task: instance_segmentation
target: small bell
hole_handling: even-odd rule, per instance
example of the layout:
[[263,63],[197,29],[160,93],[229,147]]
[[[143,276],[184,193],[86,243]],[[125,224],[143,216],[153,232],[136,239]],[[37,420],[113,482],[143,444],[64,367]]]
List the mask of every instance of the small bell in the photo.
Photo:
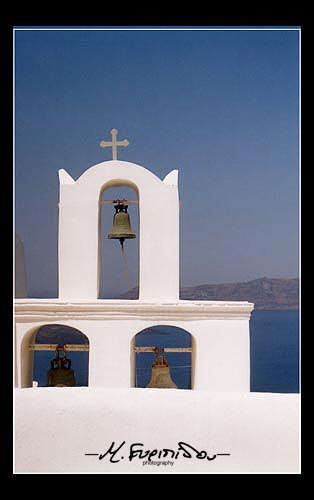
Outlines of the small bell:
[[169,366],[165,358],[164,354],[160,355],[159,353],[164,351],[161,349],[155,348],[155,360],[152,366],[152,371],[150,383],[145,387],[150,388],[177,388],[177,386],[172,380]]
[[114,207],[116,211],[113,218],[113,226],[111,230],[108,234],[108,239],[119,239],[122,246],[125,239],[129,239],[136,238],[136,235],[133,230],[130,223],[130,217],[127,211],[128,207],[123,201],[117,200],[117,204]]
[[76,386],[74,371],[71,367],[71,360],[67,358],[65,352],[62,358],[59,357],[59,352],[60,348],[57,348],[55,357],[51,361],[51,368],[48,372],[47,377],[47,386],[53,387]]

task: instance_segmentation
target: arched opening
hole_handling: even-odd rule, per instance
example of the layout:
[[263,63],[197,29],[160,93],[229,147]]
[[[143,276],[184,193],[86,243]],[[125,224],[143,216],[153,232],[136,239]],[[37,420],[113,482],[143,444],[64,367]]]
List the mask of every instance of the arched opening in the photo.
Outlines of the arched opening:
[[151,347],[164,349],[164,352],[160,354],[165,357],[166,362],[169,366],[171,380],[174,382],[178,389],[192,389],[194,376],[193,372],[194,368],[194,340],[191,334],[185,330],[179,327],[164,325],[159,325],[147,328],[138,333],[132,340],[132,347],[133,357],[131,379],[132,386],[145,388],[150,384],[152,377],[152,367],[156,360],[156,353],[142,349]]
[[[22,358],[22,387],[30,387],[35,384],[39,387],[46,387],[48,384],[48,372],[51,367],[51,361],[56,355],[56,351],[52,346],[70,346],[66,353],[66,357],[70,362],[71,369],[74,369],[75,382],[75,386],[88,386],[89,368],[89,341],[86,335],[76,328],[60,324],[46,324],[32,331],[23,339],[21,356]],[[65,354],[63,350],[61,356]]]
[[[105,187],[102,192],[100,197],[99,222],[99,261],[100,265],[99,274],[99,298],[112,299],[138,299],[139,269],[139,217],[138,194],[136,187],[120,182],[111,182],[109,187]],[[129,215],[131,228],[137,237],[131,239],[125,238],[122,249],[119,239],[109,239],[108,235],[112,230],[115,211],[115,205],[114,200],[126,200],[127,212]]]

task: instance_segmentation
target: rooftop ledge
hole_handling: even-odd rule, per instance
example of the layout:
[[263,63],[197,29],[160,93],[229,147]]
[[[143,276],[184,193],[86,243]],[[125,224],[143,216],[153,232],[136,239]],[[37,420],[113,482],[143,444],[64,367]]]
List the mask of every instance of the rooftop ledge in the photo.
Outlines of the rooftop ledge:
[[38,299],[25,298],[23,299],[15,299],[15,318],[17,322],[50,320],[55,321],[69,319],[96,320],[129,319],[172,320],[223,319],[249,319],[254,307],[254,303],[235,301],[204,301],[182,300],[175,302],[106,299],[90,300]]

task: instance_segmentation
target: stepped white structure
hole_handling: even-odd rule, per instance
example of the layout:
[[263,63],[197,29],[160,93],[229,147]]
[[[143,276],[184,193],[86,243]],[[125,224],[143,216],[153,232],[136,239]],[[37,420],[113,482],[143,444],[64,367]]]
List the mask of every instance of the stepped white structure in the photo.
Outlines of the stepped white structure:
[[[40,472],[155,472],[159,473],[192,472],[298,472],[298,423],[299,395],[250,394],[250,352],[249,321],[253,304],[246,302],[183,301],[179,299],[179,217],[178,170],[173,170],[162,180],[142,166],[115,159],[91,167],[76,181],[64,170],[59,171],[60,190],[59,215],[59,299],[15,299],[15,359],[16,363],[15,416],[15,471],[19,473]],[[108,187],[129,186],[138,193],[140,229],[139,233],[139,300],[108,300],[99,298],[100,260],[100,211],[102,194]],[[192,390],[135,388],[135,335],[145,329],[160,325],[168,325],[182,328],[192,335]],[[40,327],[50,324],[66,325],[80,330],[89,340],[89,366],[88,387],[33,387],[33,352],[30,348]],[[151,450],[152,454],[137,451],[135,443],[143,443],[142,450]]]

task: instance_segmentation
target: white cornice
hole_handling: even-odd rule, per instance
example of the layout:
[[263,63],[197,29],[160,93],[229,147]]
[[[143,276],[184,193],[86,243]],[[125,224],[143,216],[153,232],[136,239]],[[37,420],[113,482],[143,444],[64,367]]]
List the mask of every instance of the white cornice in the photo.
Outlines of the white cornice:
[[56,321],[67,320],[117,320],[142,319],[170,321],[221,319],[248,319],[254,307],[253,303],[246,302],[216,301],[188,301],[181,300],[176,303],[152,303],[135,300],[104,300],[100,299],[95,301],[67,301],[59,299],[15,299],[15,316],[16,322]]

